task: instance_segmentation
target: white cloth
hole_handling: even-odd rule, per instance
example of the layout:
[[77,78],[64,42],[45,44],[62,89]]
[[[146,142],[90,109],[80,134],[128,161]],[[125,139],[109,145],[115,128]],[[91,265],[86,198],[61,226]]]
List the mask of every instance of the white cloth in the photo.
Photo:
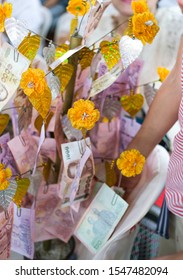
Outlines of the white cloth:
[[5,2],[12,3],[13,5],[13,11],[12,16],[17,19],[22,21],[28,29],[29,29],[39,34],[40,34],[42,26],[44,20],[42,16],[41,9],[42,6],[39,0],[33,0],[29,1],[21,0],[9,0]]

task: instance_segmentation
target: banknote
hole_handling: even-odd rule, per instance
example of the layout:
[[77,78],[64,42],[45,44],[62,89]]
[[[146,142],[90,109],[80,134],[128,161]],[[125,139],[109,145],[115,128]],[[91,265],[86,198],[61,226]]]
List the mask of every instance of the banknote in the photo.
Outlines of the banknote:
[[65,116],[63,116],[61,120],[62,124],[62,126],[64,133],[69,141],[77,140],[81,140],[83,137],[83,136],[80,130],[78,130],[72,127],[71,123],[66,114]]
[[71,237],[73,235],[74,231],[83,215],[86,210],[86,206],[84,204],[83,206],[84,200],[81,204],[79,208],[78,212],[73,211],[73,215],[71,215],[71,211],[70,206],[67,206],[63,208],[62,205],[61,201],[59,201],[56,206],[50,218],[46,220],[45,219],[44,229],[45,231],[50,233],[51,234],[56,238],[60,239],[65,242],[67,243]]
[[75,231],[74,234],[92,253],[96,253],[102,248],[109,238],[113,232],[115,228],[127,209],[128,205],[125,201],[110,188],[104,183],[99,190],[87,210],[84,214]]
[[0,110],[6,105],[11,98],[15,92],[19,85],[22,74],[22,73],[28,69],[30,62],[30,61],[16,50],[10,45],[6,42],[5,42],[0,49]]
[[12,174],[15,175],[17,175],[17,169],[15,161],[11,152],[9,148],[7,143],[10,141],[10,134],[8,133],[4,133],[0,138],[0,162],[4,164],[5,166],[10,168],[12,170]]
[[4,260],[9,258],[10,254],[10,253],[11,235],[13,223],[13,202],[11,202],[7,210],[8,215],[8,219],[7,219],[3,210],[2,212],[0,208],[0,260]]
[[61,186],[60,190],[60,194],[62,201],[63,207],[70,205],[75,202],[86,200],[91,192],[92,181],[94,174],[94,164],[93,157],[90,144],[90,139],[86,138],[85,140],[78,141],[62,144],[61,147],[63,158],[63,170],[61,178],[60,186]]
[[21,215],[17,215],[18,211],[16,205],[14,205],[14,218],[12,234],[11,241],[11,250],[20,254],[27,257],[28,258],[33,259],[34,251],[34,243],[32,238],[33,228],[34,214],[34,210],[32,209],[25,208],[21,208]]
[[53,215],[52,214],[57,205],[60,200],[58,196],[58,184],[55,184],[46,186],[44,181],[40,186],[36,199],[35,212],[35,218],[34,231],[33,238],[34,242],[42,241],[52,239],[56,238],[55,237],[54,235],[50,233],[45,229],[45,225],[50,223],[53,219]]
[[120,146],[120,151],[123,151],[131,141],[136,134],[140,128],[141,125],[134,119],[129,118],[124,116],[121,116],[120,127],[120,137],[121,141]]
[[[20,135],[15,137],[8,142],[8,145],[11,151],[16,162],[16,164],[18,168],[21,173],[24,173],[31,170],[32,169],[34,165],[38,147],[37,148],[37,144],[35,140],[30,134],[28,131],[22,131]],[[37,165],[39,165],[41,160],[41,158],[39,155],[39,161],[38,159]]]
[[[42,156],[44,162],[47,161],[48,157],[52,162],[55,162],[56,160],[56,142],[54,138],[45,138],[45,140],[41,147],[40,151],[40,155]],[[32,137],[35,139],[35,140],[38,146],[39,141],[39,137],[35,136]]]

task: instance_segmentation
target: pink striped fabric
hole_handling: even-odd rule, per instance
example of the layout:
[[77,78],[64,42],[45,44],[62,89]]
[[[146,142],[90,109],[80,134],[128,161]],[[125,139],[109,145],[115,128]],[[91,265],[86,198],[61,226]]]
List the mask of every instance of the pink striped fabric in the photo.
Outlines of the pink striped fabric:
[[168,173],[166,184],[166,192],[165,190],[167,205],[168,207],[171,212],[181,217],[183,217],[183,62],[182,64],[181,77],[182,97],[179,109],[179,116],[178,116],[181,128],[179,133],[175,136],[174,143],[173,151],[170,158]]

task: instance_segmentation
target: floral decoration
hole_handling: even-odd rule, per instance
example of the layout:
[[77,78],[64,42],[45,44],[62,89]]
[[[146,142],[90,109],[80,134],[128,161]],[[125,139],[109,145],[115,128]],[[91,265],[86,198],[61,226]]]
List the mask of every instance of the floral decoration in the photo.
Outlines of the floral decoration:
[[171,71],[164,67],[158,67],[157,70],[157,72],[159,76],[160,81],[163,82],[169,74],[170,72]]
[[89,11],[90,7],[90,3],[89,5],[88,1],[84,0],[70,0],[67,7],[67,11],[72,14],[76,16],[82,16],[86,14]]
[[146,0],[140,0],[136,1],[132,1],[131,5],[133,11],[133,15],[129,20],[128,26],[124,33],[126,35],[133,37],[133,36],[141,41],[144,45],[147,43],[151,44],[152,43],[154,38],[158,32],[159,31],[159,27],[156,19],[153,13],[151,13],[148,7],[147,2]]
[[43,93],[45,89],[46,86],[45,75],[44,71],[40,69],[34,69],[30,68],[22,74],[22,77],[20,82],[20,86],[24,91],[24,92],[27,96],[31,96],[33,93],[34,95],[38,94],[38,95]]
[[7,3],[7,2],[3,4],[0,4],[0,32],[4,32],[4,26],[6,18],[10,18],[12,14],[12,5],[11,3]]
[[147,1],[145,0],[140,0],[138,1],[132,1],[131,5],[132,7],[133,12],[134,14],[137,13],[143,13],[148,11],[149,10],[148,8]]
[[45,119],[47,115],[50,108],[51,102],[51,93],[45,79],[45,74],[43,70],[39,69],[35,69],[29,68],[28,70],[23,73],[21,78],[20,85],[24,92],[29,98],[29,100],[32,104],[35,109],[39,112],[43,119]]
[[154,38],[158,32],[159,30],[159,28],[157,24],[157,21],[152,13],[148,12],[143,12],[145,13],[141,13],[135,14],[132,18],[133,34],[137,39],[141,40],[143,44],[149,43],[150,44],[152,43]]
[[100,117],[100,113],[98,109],[95,109],[95,106],[93,102],[89,100],[85,100],[81,99],[75,102],[74,101],[73,108],[68,109],[68,115],[67,113],[69,120],[70,120],[73,127],[80,130],[90,130],[94,127],[96,122],[98,121]]
[[10,184],[9,179],[11,178],[12,174],[12,172],[10,168],[5,168],[5,165],[1,163],[0,164],[0,191],[2,191],[8,188],[9,184]]
[[140,174],[142,172],[145,162],[145,158],[139,151],[135,149],[130,149],[132,150],[128,150],[121,153],[119,158],[118,158],[116,163],[119,170],[121,170],[122,175],[128,177],[133,177]]

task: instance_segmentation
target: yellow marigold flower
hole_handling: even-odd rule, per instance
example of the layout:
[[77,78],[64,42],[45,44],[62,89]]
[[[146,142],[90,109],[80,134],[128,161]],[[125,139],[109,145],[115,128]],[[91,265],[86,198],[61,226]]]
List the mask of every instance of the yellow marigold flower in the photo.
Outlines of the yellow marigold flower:
[[135,14],[132,18],[133,35],[138,39],[142,41],[143,44],[147,43],[151,44],[154,38],[159,30],[159,28],[157,24],[157,21],[152,13],[148,12],[146,12],[141,14],[142,13]]
[[116,163],[119,170],[121,170],[122,175],[128,177],[133,177],[141,173],[143,169],[145,162],[145,158],[138,150],[134,149],[130,150],[128,150],[121,153],[120,157],[118,158]]
[[10,182],[7,180],[11,178],[12,174],[12,172],[10,168],[5,168],[4,164],[0,164],[0,191],[7,189],[10,183]]
[[95,109],[95,106],[93,102],[89,100],[85,100],[81,99],[75,102],[74,101],[73,108],[68,109],[68,117],[70,120],[73,127],[80,130],[89,130],[93,128],[95,124],[99,119],[100,117],[100,113],[98,109]]
[[31,96],[32,94],[36,95],[36,94],[40,96],[40,94],[44,94],[45,89],[47,86],[45,79],[45,74],[43,70],[39,69],[35,69],[29,68],[27,71],[23,72],[20,83],[20,87],[24,90],[24,92],[27,96]]
[[159,76],[160,81],[163,82],[169,74],[171,72],[169,70],[163,67],[158,67],[157,70],[157,72]]
[[6,18],[7,18],[11,17],[12,13],[12,4],[10,3],[6,3],[8,2],[4,3],[4,5],[0,4],[0,32],[4,32],[4,25]]
[[70,0],[67,7],[67,11],[72,14],[76,16],[82,16],[86,14],[89,10],[90,9],[90,5],[88,1],[86,0]]
[[137,13],[143,13],[149,11],[148,7],[147,2],[146,0],[140,0],[136,1],[132,1],[131,5],[132,7],[133,12],[134,14]]

